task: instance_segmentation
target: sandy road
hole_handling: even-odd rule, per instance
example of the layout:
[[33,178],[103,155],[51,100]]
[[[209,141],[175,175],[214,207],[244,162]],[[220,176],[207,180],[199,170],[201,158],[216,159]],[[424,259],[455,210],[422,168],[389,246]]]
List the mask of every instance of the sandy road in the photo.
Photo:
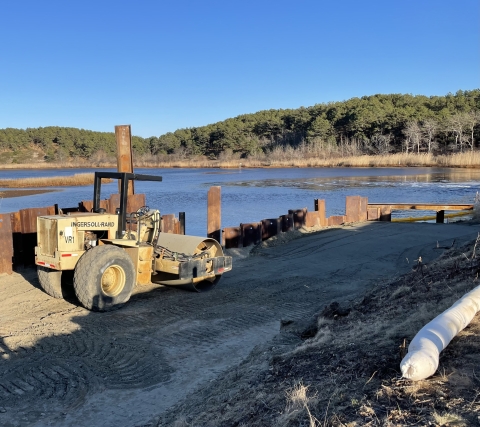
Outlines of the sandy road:
[[357,297],[376,280],[391,277],[409,270],[420,255],[425,264],[438,256],[437,244],[447,247],[455,238],[458,245],[477,236],[480,226],[469,224],[422,224],[372,223],[327,230],[291,241],[287,244],[257,249],[254,256],[234,261],[234,271],[224,276],[216,290],[203,295],[156,287],[135,294],[123,309],[108,313],[92,313],[69,302],[50,298],[38,289],[34,270],[0,278],[0,426],[141,426],[216,378],[220,373],[237,365],[259,344],[267,342],[278,333],[281,319],[302,319],[310,316],[332,301],[345,301]]

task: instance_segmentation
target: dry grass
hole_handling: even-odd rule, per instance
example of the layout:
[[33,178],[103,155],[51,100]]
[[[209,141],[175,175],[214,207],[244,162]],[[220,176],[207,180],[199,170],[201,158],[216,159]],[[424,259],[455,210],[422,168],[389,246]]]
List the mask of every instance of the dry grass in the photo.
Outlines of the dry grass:
[[321,158],[317,157],[295,157],[288,159],[273,159],[263,156],[256,158],[221,160],[209,160],[202,158],[187,160],[170,160],[150,158],[135,162],[135,166],[148,167],[175,168],[193,168],[197,167],[204,168],[218,167],[223,168],[249,168],[282,167],[412,167],[416,166],[445,167],[480,167],[480,152],[471,152],[454,154],[447,156],[435,156],[431,154],[414,154],[400,153],[384,155],[371,155],[336,157]]
[[[73,186],[79,186],[92,185],[94,182],[94,173],[85,173],[83,174],[76,174],[72,176],[58,177],[28,178],[0,180],[0,187],[5,188],[21,188],[44,187]],[[102,182],[112,182],[112,179],[103,179]]]
[[[480,250],[475,239],[466,246],[442,249],[440,258],[419,268],[415,264],[409,273],[380,283],[362,297],[351,303],[351,310],[348,314],[338,315],[327,307],[314,319],[290,323],[283,329],[277,342],[280,346],[269,355],[264,348],[222,379],[182,410],[188,410],[192,426],[286,426],[332,427],[463,426],[478,425],[480,418],[480,377],[478,370],[480,356],[480,316],[476,316],[470,325],[457,336],[442,353],[439,372],[425,380],[414,382],[401,378],[399,366],[409,341],[421,327],[478,284],[480,269],[480,258],[473,255]],[[172,411],[172,416],[179,417],[177,409]]]
[[464,419],[460,416],[452,413],[448,413],[441,415],[436,412],[434,412],[433,417],[436,423],[440,426],[465,426],[467,425]]
[[[201,156],[189,159],[179,159],[172,156],[154,156],[150,155],[136,156],[134,162],[134,167],[157,168],[262,168],[305,167],[414,167],[419,166],[432,167],[480,168],[480,151],[440,155],[408,153],[400,153],[381,155],[340,156],[335,155],[319,157],[312,156],[306,157],[300,153],[282,158],[275,159],[267,155],[253,156],[245,159],[220,157],[220,160],[212,160]],[[78,160],[64,164],[49,163],[11,164],[1,165],[1,169],[28,169],[68,167],[74,168],[79,167],[111,168],[116,166],[114,159],[99,159],[95,161],[86,161]]]
[[320,427],[320,423],[318,419],[313,416],[309,407],[316,405],[317,402],[315,393],[313,396],[308,396],[308,387],[299,382],[286,392],[287,398],[287,409],[280,422],[286,426],[291,424],[293,420],[295,420],[299,414],[305,411],[308,415],[309,427]]

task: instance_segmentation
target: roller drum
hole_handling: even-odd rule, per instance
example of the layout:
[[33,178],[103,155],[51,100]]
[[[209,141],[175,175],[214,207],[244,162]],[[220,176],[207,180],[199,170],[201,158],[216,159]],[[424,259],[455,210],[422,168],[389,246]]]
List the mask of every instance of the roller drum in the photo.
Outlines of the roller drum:
[[[166,252],[171,259],[178,260],[179,268],[176,270],[184,272],[184,277],[170,272],[166,274],[164,269],[159,269],[157,277],[151,279],[157,283],[196,292],[204,292],[212,289],[219,281],[223,272],[231,269],[231,257],[225,257],[221,245],[214,239],[195,236],[181,235],[166,233],[159,233],[155,252],[160,255],[159,265]],[[203,275],[198,274],[197,270],[202,270]],[[225,263],[229,266],[224,270]],[[202,269],[196,267],[201,264]],[[215,270],[218,274],[214,274]]]

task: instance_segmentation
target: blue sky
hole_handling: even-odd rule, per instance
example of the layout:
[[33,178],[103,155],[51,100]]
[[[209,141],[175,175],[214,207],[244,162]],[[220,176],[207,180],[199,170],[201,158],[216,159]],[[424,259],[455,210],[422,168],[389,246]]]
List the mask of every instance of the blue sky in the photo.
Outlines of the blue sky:
[[179,128],[200,126],[264,109],[295,108],[379,93],[403,93],[437,95],[480,87],[480,2],[476,0],[374,0],[220,1],[86,0],[0,1],[0,128],[64,126],[100,131],[113,131],[115,124],[132,124],[132,134],[145,137],[162,134]]

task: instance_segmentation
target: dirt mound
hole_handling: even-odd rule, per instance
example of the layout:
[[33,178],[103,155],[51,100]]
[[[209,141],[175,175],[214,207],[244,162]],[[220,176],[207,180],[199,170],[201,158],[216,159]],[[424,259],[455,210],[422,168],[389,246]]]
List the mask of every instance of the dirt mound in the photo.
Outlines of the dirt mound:
[[465,247],[446,249],[437,261],[425,264],[419,259],[414,261],[412,271],[388,282],[381,283],[348,307],[333,303],[323,307],[313,321],[297,322],[282,320],[281,333],[269,346],[258,348],[234,371],[226,374],[181,407],[176,407],[158,421],[156,425],[199,426],[366,426],[405,426],[409,425],[456,426],[480,425],[480,375],[476,374],[480,361],[480,323],[478,315],[470,325],[455,338],[441,355],[439,370],[432,378],[417,382],[412,382],[401,378],[399,366],[409,342],[422,326],[456,301],[461,296],[479,284],[480,251],[472,252],[474,241]]

